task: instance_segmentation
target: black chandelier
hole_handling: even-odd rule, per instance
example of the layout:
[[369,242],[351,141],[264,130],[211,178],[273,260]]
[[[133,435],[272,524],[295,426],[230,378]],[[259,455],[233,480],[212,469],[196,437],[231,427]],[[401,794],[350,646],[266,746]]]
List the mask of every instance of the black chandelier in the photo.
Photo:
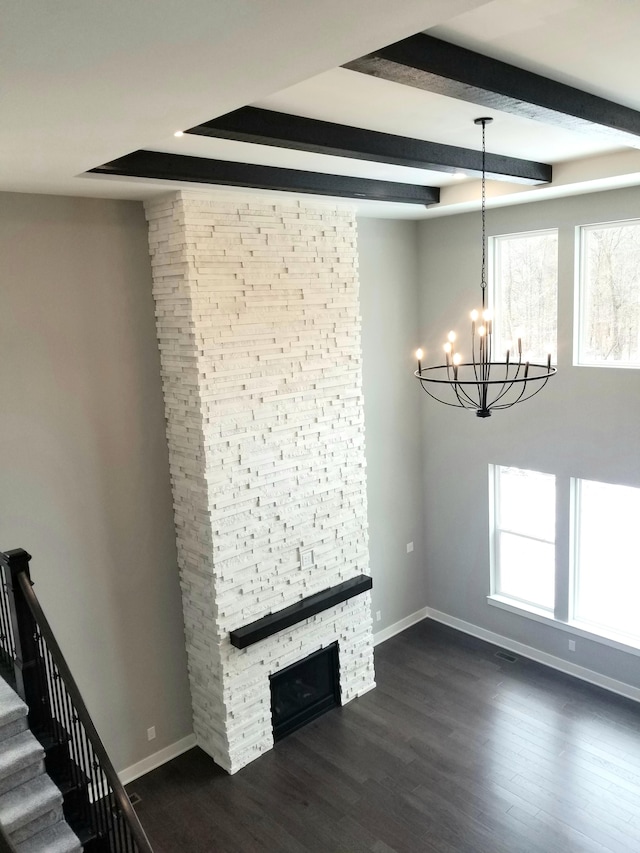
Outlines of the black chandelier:
[[482,308],[471,312],[470,360],[465,361],[458,350],[456,332],[450,331],[444,347],[445,363],[422,368],[423,350],[417,349],[418,368],[414,374],[427,394],[439,402],[458,408],[474,410],[479,418],[491,417],[491,411],[505,409],[532,397],[544,388],[549,378],[557,372],[557,368],[551,366],[551,353],[547,355],[546,364],[535,363],[523,356],[522,338],[518,337],[515,345],[508,345],[504,361],[493,361],[493,320],[486,304],[486,168],[485,127],[494,119],[484,117],[475,119],[475,124],[482,126],[482,259],[481,280]]

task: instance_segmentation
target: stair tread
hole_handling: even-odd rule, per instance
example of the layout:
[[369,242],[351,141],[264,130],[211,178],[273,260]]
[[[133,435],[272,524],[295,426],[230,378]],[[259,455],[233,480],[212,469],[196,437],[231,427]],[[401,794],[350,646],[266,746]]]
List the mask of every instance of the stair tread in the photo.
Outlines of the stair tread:
[[62,805],[62,796],[59,790],[47,775],[40,775],[0,796],[0,820],[8,834],[12,833],[44,814]]
[[0,727],[9,724],[22,717],[26,717],[28,710],[26,705],[9,685],[0,677]]
[[82,849],[79,840],[67,824],[62,821],[46,829],[27,840],[17,845],[17,853],[81,853]]
[[29,765],[36,763],[44,758],[44,749],[30,731],[26,730],[4,741],[0,753],[0,779],[3,779]]

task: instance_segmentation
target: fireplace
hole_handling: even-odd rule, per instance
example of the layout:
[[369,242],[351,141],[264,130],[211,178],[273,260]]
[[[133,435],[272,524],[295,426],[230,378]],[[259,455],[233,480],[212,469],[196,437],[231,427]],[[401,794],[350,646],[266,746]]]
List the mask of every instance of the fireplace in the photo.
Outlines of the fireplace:
[[278,741],[332,708],[340,705],[339,668],[338,643],[334,644],[315,652],[302,660],[270,676],[272,718],[274,740]]
[[[345,705],[375,687],[368,548],[356,218],[353,209],[220,191],[186,190],[146,202],[167,425],[177,543],[195,731],[198,745],[231,774],[274,747],[270,677],[337,642],[339,650],[339,689],[332,675],[317,695],[313,680],[301,689],[301,706],[290,715],[290,729],[301,724],[299,714],[314,716],[329,703]],[[276,704],[283,713],[284,691]]]

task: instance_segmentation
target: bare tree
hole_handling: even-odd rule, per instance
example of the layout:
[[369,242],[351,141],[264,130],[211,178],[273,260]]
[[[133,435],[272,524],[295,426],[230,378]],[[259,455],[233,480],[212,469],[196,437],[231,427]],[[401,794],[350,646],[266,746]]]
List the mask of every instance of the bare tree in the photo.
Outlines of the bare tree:
[[583,261],[581,299],[582,314],[581,343],[581,359],[587,361],[633,363],[640,363],[640,221],[585,229],[583,233]]
[[545,358],[550,345],[555,358],[557,330],[557,231],[496,237],[496,320],[500,335],[499,348],[504,349],[508,341],[514,342],[522,328],[523,348],[539,359]]

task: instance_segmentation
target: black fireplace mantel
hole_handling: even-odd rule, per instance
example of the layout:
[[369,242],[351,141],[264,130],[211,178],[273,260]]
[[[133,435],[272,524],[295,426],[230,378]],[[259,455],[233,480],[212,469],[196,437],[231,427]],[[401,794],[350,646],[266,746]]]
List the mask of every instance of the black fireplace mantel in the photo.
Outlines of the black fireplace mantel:
[[242,649],[254,644],[259,641],[275,634],[327,609],[362,593],[372,588],[372,578],[362,574],[301,600],[297,603],[230,632],[231,644],[237,648]]

